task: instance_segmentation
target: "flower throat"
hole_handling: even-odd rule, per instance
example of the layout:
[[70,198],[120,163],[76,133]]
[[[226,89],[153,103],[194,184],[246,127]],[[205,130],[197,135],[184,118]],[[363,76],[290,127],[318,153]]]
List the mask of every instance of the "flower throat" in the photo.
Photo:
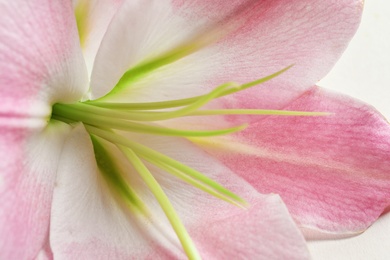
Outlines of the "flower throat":
[[99,100],[93,100],[69,104],[62,104],[58,103],[54,105],[51,119],[60,121],[70,124],[82,123],[90,135],[94,150],[97,165],[105,180],[118,196],[131,211],[146,216],[150,215],[147,207],[136,193],[131,183],[126,180],[126,172],[122,172],[108,149],[108,143],[114,144],[117,148],[134,167],[146,185],[153,194],[163,210],[177,235],[187,256],[191,259],[198,259],[199,255],[189,235],[165,193],[144,162],[149,163],[193,186],[216,197],[239,207],[246,207],[247,203],[238,196],[211,179],[194,169],[157,151],[123,136],[119,131],[134,132],[145,134],[186,137],[210,137],[233,133],[245,129],[247,124],[240,125],[228,128],[218,129],[193,130],[173,129],[158,125],[158,121],[183,117],[200,116],[235,115],[277,115],[300,116],[315,116],[324,115],[328,113],[272,110],[244,109],[230,109],[210,110],[201,108],[214,99],[241,91],[272,79],[291,67],[288,67],[273,74],[255,81],[240,85],[232,82],[223,84],[206,94],[190,98],[158,102],[132,103],[112,103]]
[[121,103],[109,102],[111,97],[123,91],[139,79],[149,75],[156,70],[187,56],[208,45],[221,36],[212,31],[211,33],[199,34],[193,38],[151,60],[141,63],[125,72],[116,85],[109,93],[98,99],[68,104],[58,103],[53,105],[51,120],[56,120],[72,125],[82,123],[89,134],[92,142],[97,166],[101,174],[113,193],[120,199],[121,204],[126,206],[136,216],[150,216],[148,208],[137,193],[133,183],[126,178],[127,174],[119,165],[112,153],[113,147],[123,154],[139,175],[145,184],[154,196],[168,219],[180,242],[185,253],[189,259],[200,259],[199,254],[190,236],[165,193],[145,163],[146,162],[215,197],[237,206],[245,208],[247,204],[244,200],[218,183],[196,170],[174,159],[129,138],[125,137],[125,133],[140,133],[150,135],[174,136],[187,138],[196,137],[204,138],[229,134],[245,129],[247,124],[239,125],[228,128],[216,129],[193,130],[170,128],[160,125],[161,121],[183,117],[204,116],[243,115],[268,115],[313,116],[324,115],[328,113],[250,109],[223,109],[211,110],[202,108],[215,99],[236,93],[265,82],[278,76],[290,68],[290,66],[263,78],[244,84],[229,82],[216,87],[208,93],[202,95],[189,98],[157,102],[131,103]]

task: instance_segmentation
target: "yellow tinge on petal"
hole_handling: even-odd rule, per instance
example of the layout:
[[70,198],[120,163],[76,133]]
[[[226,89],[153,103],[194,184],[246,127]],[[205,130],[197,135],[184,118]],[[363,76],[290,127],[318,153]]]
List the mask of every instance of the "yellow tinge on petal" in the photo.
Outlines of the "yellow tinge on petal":
[[86,39],[88,35],[89,27],[88,29],[89,25],[88,23],[90,6],[91,5],[89,0],[78,0],[74,9],[77,27],[80,41],[80,44],[82,48],[85,46]]

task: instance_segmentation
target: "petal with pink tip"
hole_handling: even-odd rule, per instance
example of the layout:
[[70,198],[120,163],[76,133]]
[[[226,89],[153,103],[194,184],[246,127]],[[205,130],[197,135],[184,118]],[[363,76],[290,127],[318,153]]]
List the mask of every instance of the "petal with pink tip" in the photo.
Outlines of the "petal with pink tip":
[[216,139],[208,143],[204,142],[202,146],[250,183],[261,193],[273,192],[281,195],[291,213],[302,227],[340,234],[361,232],[374,222],[390,203],[390,125],[380,114],[370,107],[358,101],[317,88],[312,88],[284,108],[288,110],[325,111],[334,113],[334,115],[318,117],[297,117],[269,116],[262,119],[230,140]]
[[35,0],[31,1],[19,0],[15,1],[1,1],[0,6],[1,13],[0,20],[0,72],[0,91],[2,100],[0,106],[0,124],[13,125],[37,125],[31,123],[31,118],[39,118],[45,124],[51,112],[51,105],[56,102],[70,102],[79,100],[88,88],[88,79],[79,43],[73,11],[70,1]]
[[[58,174],[57,185],[54,193],[50,240],[55,258],[72,258],[127,259],[131,258],[138,259],[184,259],[185,256],[177,239],[156,201],[147,190],[128,162],[122,160],[122,167],[127,170],[132,184],[152,213],[152,218],[139,218],[131,211],[124,211],[114,199],[98,172],[88,134],[84,131],[82,126],[78,126],[69,137],[64,148]],[[170,199],[204,258],[221,257],[239,252],[243,257],[256,258],[260,256],[285,257],[292,259],[308,259],[308,254],[303,237],[289,216],[285,207],[278,196],[271,195],[267,196],[258,194],[253,188],[222,165],[195,147],[190,142],[174,138],[161,138],[142,136],[145,144],[152,143],[156,149],[178,159],[184,159],[186,163],[200,170],[204,170],[233,190],[248,198],[253,205],[249,210],[243,210],[207,195],[173,178],[168,174],[149,165]]]
[[[126,70],[139,63],[170,48],[204,30],[216,29],[216,22],[225,19],[230,22],[239,21],[238,28],[216,43],[154,72],[147,77],[134,83],[124,95],[116,97],[117,100],[148,101],[180,98],[203,93],[211,88],[228,81],[247,82],[270,74],[295,63],[293,68],[262,88],[262,94],[253,95],[252,99],[275,108],[283,106],[325,75],[337,60],[355,31],[360,20],[362,5],[361,1],[355,0],[333,1],[228,1],[176,1],[132,1],[123,5],[123,9],[117,13],[108,29],[98,53],[91,82],[94,98],[104,95],[115,85]],[[241,94],[234,101],[241,105]]]

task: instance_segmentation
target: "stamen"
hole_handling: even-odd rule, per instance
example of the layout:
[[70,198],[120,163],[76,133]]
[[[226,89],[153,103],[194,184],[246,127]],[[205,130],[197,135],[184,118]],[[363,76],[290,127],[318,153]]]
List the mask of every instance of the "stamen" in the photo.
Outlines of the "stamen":
[[84,125],[87,131],[104,139],[110,142],[120,145],[125,146],[131,149],[145,159],[152,162],[160,162],[187,175],[189,177],[199,182],[218,193],[222,196],[226,197],[225,201],[235,201],[235,204],[240,204],[245,207],[246,202],[238,196],[225,188],[221,185],[214,181],[210,179],[201,173],[192,168],[185,165],[171,158],[152,149],[130,140],[112,132],[102,129],[87,125]]
[[291,116],[326,116],[331,115],[334,113],[324,112],[314,112],[298,111],[276,110],[272,110],[250,109],[220,109],[218,110],[200,110],[189,113],[187,116],[201,116],[224,115],[268,115]]
[[146,206],[138,196],[134,190],[130,187],[124,179],[119,171],[120,168],[117,166],[107,150],[103,144],[103,140],[99,140],[98,137],[91,135],[91,140],[93,144],[94,151],[97,164],[105,180],[115,188],[111,190],[115,191],[122,198],[124,198],[127,205],[133,212],[138,212],[146,216],[150,215]]
[[[191,104],[197,101],[205,95],[203,95],[182,99],[166,101],[155,102],[133,103],[122,103],[102,102],[98,100],[86,101],[85,103],[91,105],[113,109],[122,109],[129,110],[133,109],[140,110],[145,110],[164,109],[183,106]],[[267,76],[248,83],[243,84],[238,87],[226,90],[219,94],[216,98],[236,93],[248,88],[264,83],[280,75],[290,69],[294,65],[289,65],[291,66],[286,67],[281,70]]]
[[169,199],[157,181],[144,164],[134,152],[126,147],[119,145],[118,147],[128,159],[132,164],[146,184],[160,205],[174,230],[177,235],[186,254],[189,259],[201,259],[199,254],[191,238],[176,212]]
[[[243,199],[216,182],[194,169],[152,149],[117,134],[114,130],[172,136],[180,136],[190,138],[216,136],[233,133],[245,129],[247,124],[224,129],[195,131],[191,130],[172,129],[150,123],[151,122],[189,116],[242,115],[275,115],[298,116],[323,116],[331,113],[316,112],[246,109],[223,109],[199,110],[214,99],[235,93],[263,83],[276,77],[290,69],[292,65],[265,77],[241,85],[229,82],[221,85],[206,94],[189,98],[166,101],[138,103],[117,103],[101,102],[119,93],[130,86],[135,82],[151,74],[155,71],[188,56],[217,41],[237,29],[251,18],[245,15],[247,8],[254,8],[258,1],[248,1],[244,4],[240,5],[229,14],[205,30],[201,29],[196,32],[193,37],[186,39],[164,52],[143,61],[130,68],[125,72],[111,91],[104,96],[96,100],[70,104],[54,104],[51,119],[62,121],[69,124],[82,122],[90,135],[94,150],[96,161],[100,171],[107,182],[133,212],[137,212],[147,216],[148,212],[146,206],[129,184],[121,168],[116,164],[115,159],[111,156],[106,141],[116,145],[134,167],[157,200],[172,226],[188,258],[193,259],[200,259],[199,253],[175,210],[161,187],[142,160],[147,162],[201,190],[206,192],[215,197],[240,207],[244,208],[248,205]],[[88,23],[89,1],[80,0],[75,8],[75,13],[81,46],[85,44]]]
[[116,103],[100,102],[105,98],[120,91],[133,81],[160,67],[173,62],[198,49],[200,42],[195,42],[193,46],[188,43],[147,62],[134,67],[125,73],[115,88],[101,99],[73,104],[54,104],[51,119],[62,121],[69,124],[82,122],[90,135],[93,145],[97,164],[105,180],[124,201],[130,210],[149,216],[146,206],[131,187],[121,169],[110,155],[105,142],[109,142],[117,146],[137,171],[157,200],[167,217],[180,241],[187,256],[191,259],[201,259],[192,240],[163,190],[141,159],[195,187],[215,197],[242,208],[247,208],[247,202],[221,185],[194,169],[148,147],[117,134],[114,130],[119,130],[149,134],[186,137],[190,139],[200,137],[218,136],[244,130],[248,124],[222,129],[212,130],[186,130],[166,128],[149,122],[172,119],[187,116],[243,115],[273,115],[296,116],[326,116],[332,113],[318,112],[248,109],[209,109],[199,110],[206,104],[217,98],[236,93],[245,89],[261,84],[278,76],[292,67],[292,65],[272,74],[257,80],[240,85],[232,82],[225,83],[217,87],[208,93],[190,98],[166,101],[138,103]]
[[86,124],[103,127],[104,128],[109,128],[134,132],[163,135],[173,136],[194,137],[198,137],[215,136],[227,134],[240,131],[247,127],[246,124],[234,127],[219,130],[199,131],[184,130],[172,129],[161,127],[137,123],[132,122],[121,119],[114,119],[97,115],[90,116],[92,114],[61,104],[57,104],[53,106],[53,113],[66,116],[68,118],[76,121],[80,121]]
[[133,110],[124,112],[111,109],[106,109],[94,106],[87,105],[84,103],[69,104],[68,106],[74,108],[78,110],[87,112],[102,116],[115,117],[124,119],[128,120],[143,121],[155,121],[164,120],[181,117],[186,115],[194,111],[203,106],[215,98],[221,93],[229,89],[239,87],[239,85],[233,82],[229,82],[221,85],[216,88],[209,93],[202,96],[194,102],[183,108],[174,111],[164,112],[155,112],[135,111]]
[[231,199],[231,198],[224,195],[210,187],[200,181],[177,169],[167,164],[165,164],[161,161],[156,160],[151,157],[148,157],[144,156],[143,158],[149,162],[153,164],[159,168],[171,174],[176,177],[181,179],[191,185],[198,188],[199,189],[204,191],[215,197],[241,208],[246,209],[248,205],[247,202],[237,197],[240,201],[239,203],[235,200]]

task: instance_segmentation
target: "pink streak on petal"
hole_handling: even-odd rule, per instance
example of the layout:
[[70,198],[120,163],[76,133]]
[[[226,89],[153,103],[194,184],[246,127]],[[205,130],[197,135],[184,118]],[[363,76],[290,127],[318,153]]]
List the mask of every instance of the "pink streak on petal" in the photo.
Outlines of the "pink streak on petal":
[[[66,141],[59,167],[57,183],[54,194],[51,228],[51,242],[54,258],[115,259],[186,259],[179,243],[158,204],[126,160],[121,161],[123,168],[127,170],[129,180],[153,214],[150,218],[138,220],[132,212],[125,213],[111,195],[96,166],[89,137],[82,126],[77,126]],[[163,151],[177,159],[185,159],[185,163],[197,168],[201,168],[221,182],[246,197],[253,203],[254,207],[246,211],[216,199],[179,181],[168,174],[151,167],[156,177],[168,195],[205,259],[213,259],[224,255],[225,248],[234,246],[227,253],[241,252],[254,258],[270,255],[277,257],[292,255],[301,259],[307,259],[307,251],[303,237],[293,222],[281,200],[276,196],[261,196],[253,188],[222,165],[194,146],[186,140],[175,138],[159,138],[143,136],[142,141],[154,144],[153,148]],[[223,235],[232,239],[217,238],[216,233],[224,230]],[[210,248],[210,244],[213,239],[217,239],[214,243],[220,248]],[[246,236],[251,242],[243,241]],[[263,243],[263,248],[256,242]],[[242,222],[236,222],[239,217]],[[168,148],[165,143],[171,144]],[[122,159],[119,153],[118,160]]]
[[0,91],[1,95],[0,112],[0,121],[8,121],[2,117],[19,118],[47,117],[51,111],[51,105],[58,101],[68,102],[80,99],[88,87],[87,82],[87,76],[78,38],[73,11],[70,1],[58,1],[40,0],[28,1],[19,0],[15,1],[3,1],[0,5],[1,14],[0,19],[0,73]]
[[210,152],[219,158],[229,167],[253,185],[260,192],[265,193],[272,192],[280,194],[293,216],[302,226],[322,230],[326,232],[344,233],[361,232],[374,222],[390,203],[390,128],[388,123],[380,114],[370,107],[358,101],[317,88],[313,88],[284,108],[288,110],[321,111],[333,112],[334,115],[322,117],[283,117],[271,116],[260,119],[243,132],[237,134],[232,141],[237,142],[234,148],[229,151],[207,148]]
[[0,259],[33,259],[44,246],[47,240],[50,217],[52,191],[54,186],[56,175],[57,160],[61,151],[63,141],[68,129],[66,125],[50,125],[41,132],[34,131],[17,128],[10,128],[4,127],[0,128],[0,156],[2,159],[0,163],[0,251]]
[[[134,102],[181,98],[203,93],[224,82],[233,81],[244,83],[270,74],[295,63],[293,68],[270,83],[266,84],[258,91],[243,93],[228,101],[243,105],[241,101],[243,96],[252,95],[252,100],[275,108],[282,107],[323,77],[332,67],[346,47],[359,24],[362,8],[361,1],[354,0],[334,1],[309,1],[305,0],[293,1],[268,1],[152,1],[148,2],[136,1],[131,3],[134,14],[127,16],[120,12],[114,18],[102,43],[96,62],[96,80],[92,77],[93,94],[98,97],[109,91],[127,69],[157,53],[176,46],[179,42],[192,36],[201,29],[214,27],[215,23],[233,11],[240,4],[247,5],[251,2],[251,8],[231,19],[241,21],[243,15],[249,20],[235,32],[211,46],[161,69],[140,82],[135,83],[126,95],[116,97],[121,101],[125,98],[131,98]],[[116,39],[128,39],[119,41]]]
[[205,193],[173,179],[169,174],[155,168],[153,172],[161,185],[165,188],[166,192],[182,218],[202,255],[206,259],[227,259],[233,256],[245,259],[292,259],[309,259],[306,249],[305,242],[301,234],[297,230],[295,224],[291,219],[283,203],[277,195],[260,195],[246,182],[205,152],[200,150],[188,141],[180,138],[139,136],[135,135],[135,139],[150,147],[190,166],[217,181],[249,202],[250,206],[247,211],[216,199]]
[[261,1],[206,1],[202,0],[185,2],[178,0],[172,2],[177,5],[177,12],[190,20],[217,20],[238,7],[248,5],[251,9],[233,14],[233,19],[247,19],[247,23],[225,39],[221,40],[217,45],[216,51],[223,55],[213,55],[213,64],[218,68],[208,80],[206,84],[211,87],[229,81],[235,81],[243,83],[257,79],[275,72],[290,65],[295,65],[290,70],[273,80],[258,87],[225,99],[226,103],[230,106],[249,108],[248,104],[260,104],[269,108],[280,108],[300,95],[302,91],[310,87],[328,73],[345,49],[360,23],[362,4],[362,0],[324,1],[319,0],[313,1],[302,0],[296,1],[271,0]]
[[0,93],[1,97],[0,108],[0,155],[2,159],[0,165],[0,259],[32,259],[41,255],[41,249],[46,246],[49,222],[52,192],[56,175],[57,160],[68,128],[61,125],[47,124],[52,104],[57,101],[73,101],[79,99],[86,89],[87,76],[78,41],[74,17],[71,3],[67,1],[51,1],[45,0],[23,1],[1,1],[0,6]]
[[231,209],[236,214],[231,214],[225,218],[219,219],[212,218],[213,211],[203,217],[202,224],[197,226],[194,237],[200,245],[200,250],[204,253],[203,257],[206,259],[228,259],[233,256],[238,259],[311,259],[305,247],[305,241],[302,235],[296,232],[296,228],[292,220],[288,218],[289,214],[280,198],[276,195],[269,195],[258,200],[246,211]]

